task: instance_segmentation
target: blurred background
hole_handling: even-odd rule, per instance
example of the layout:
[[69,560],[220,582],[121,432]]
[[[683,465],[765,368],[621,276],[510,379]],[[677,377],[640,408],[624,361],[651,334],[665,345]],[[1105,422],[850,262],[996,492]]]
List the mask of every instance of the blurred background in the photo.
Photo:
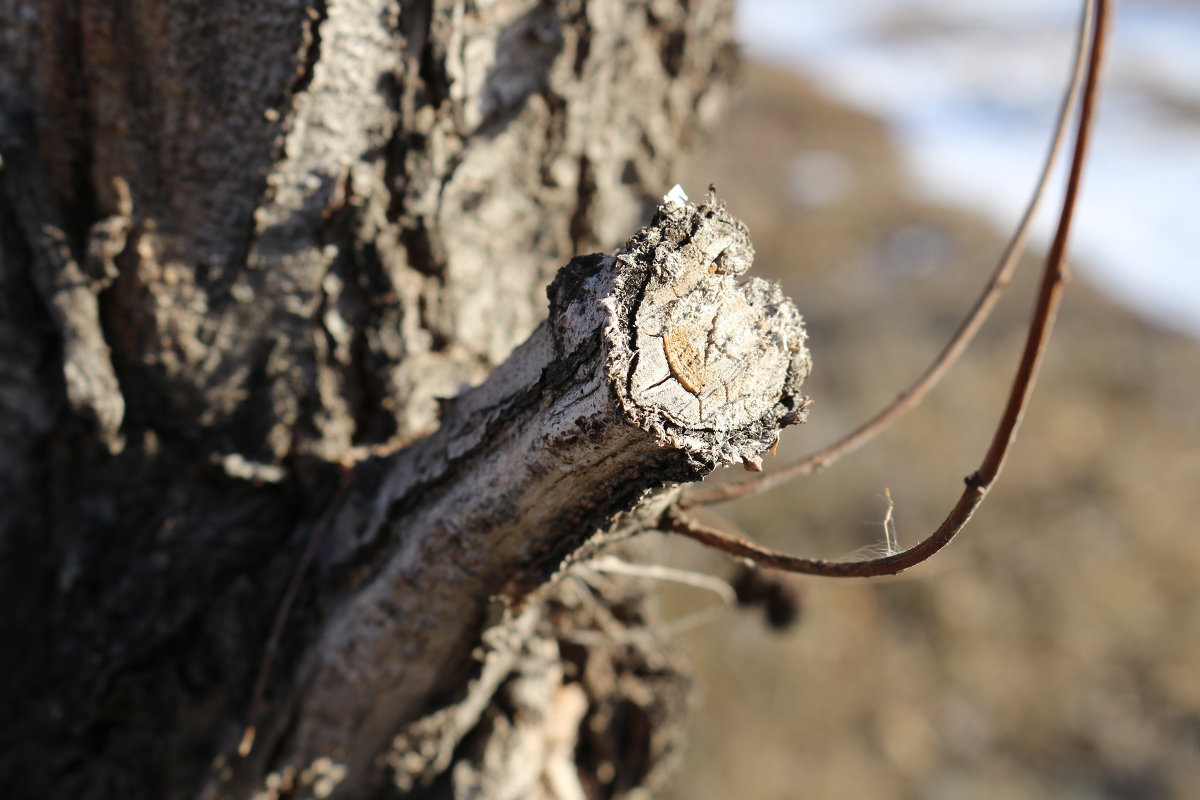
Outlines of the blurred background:
[[[1073,251],[1076,272],[1021,436],[997,486],[959,539],[928,563],[897,578],[870,580],[795,579],[803,610],[796,626],[779,633],[748,609],[675,636],[695,666],[701,700],[672,798],[1022,798],[1200,798],[1200,392],[1200,222],[1200,10],[1190,3],[1123,4]],[[711,181],[755,236],[758,274],[778,279],[806,316],[815,365],[807,390],[814,401],[809,423],[788,432],[771,469],[825,445],[876,412],[929,363],[956,327],[990,272],[1036,176],[1069,64],[1075,2],[811,2],[743,0],[739,23],[746,57],[741,98],[720,137],[683,178],[693,198]],[[1043,247],[1037,243],[1007,296],[964,359],[924,404],[873,444],[822,473],[715,512],[762,543],[807,557],[854,557],[883,543],[884,490],[891,490],[901,546],[917,542],[939,523],[984,453],[1018,359]],[[714,574],[732,575],[729,560],[686,541],[664,540],[667,563]],[[667,614],[678,617],[714,601],[695,589],[671,588],[664,597]]]

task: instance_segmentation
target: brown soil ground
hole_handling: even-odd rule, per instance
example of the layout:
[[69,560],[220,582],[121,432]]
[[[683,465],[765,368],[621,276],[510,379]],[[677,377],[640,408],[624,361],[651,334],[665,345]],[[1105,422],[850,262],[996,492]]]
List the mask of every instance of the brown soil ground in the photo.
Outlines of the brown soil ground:
[[[1075,279],[1014,454],[998,485],[961,538],[930,562],[898,578],[869,581],[801,580],[803,619],[787,633],[775,633],[752,611],[736,612],[675,638],[695,663],[702,699],[672,799],[742,798],[968,798],[972,799],[1200,798],[1200,344],[1138,320]],[[801,80],[768,67],[746,66],[743,97],[713,149],[686,175],[685,187],[696,197],[710,180],[752,231],[759,251],[756,272],[780,280],[807,318],[816,368],[807,389],[814,401],[810,422],[786,436],[776,461],[781,464],[824,444],[879,409],[932,359],[966,311],[1002,248],[1002,237],[971,215],[914,200],[903,168],[881,122],[846,109]],[[801,555],[840,558],[883,541],[884,487],[891,489],[901,544],[911,544],[936,526],[983,455],[1019,354],[1038,264],[1031,259],[971,351],[924,405],[864,451],[788,488],[722,510],[726,518],[759,541]],[[665,561],[714,574],[731,574],[729,561],[690,543],[670,541]],[[695,589],[671,589],[666,611],[677,616],[713,601]]]

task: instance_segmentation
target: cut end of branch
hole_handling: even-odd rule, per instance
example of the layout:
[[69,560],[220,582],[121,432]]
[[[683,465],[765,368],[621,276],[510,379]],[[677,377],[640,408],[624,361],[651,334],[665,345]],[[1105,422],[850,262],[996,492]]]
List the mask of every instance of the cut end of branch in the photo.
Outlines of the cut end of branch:
[[659,209],[654,223],[634,236],[617,257],[618,277],[608,304],[612,319],[606,330],[608,376],[628,417],[666,444],[684,450],[705,464],[755,463],[771,449],[780,427],[803,421],[806,402],[799,389],[811,366],[802,318],[777,285],[759,279],[737,280],[752,264],[754,251],[747,231],[715,198],[699,206],[670,196]]

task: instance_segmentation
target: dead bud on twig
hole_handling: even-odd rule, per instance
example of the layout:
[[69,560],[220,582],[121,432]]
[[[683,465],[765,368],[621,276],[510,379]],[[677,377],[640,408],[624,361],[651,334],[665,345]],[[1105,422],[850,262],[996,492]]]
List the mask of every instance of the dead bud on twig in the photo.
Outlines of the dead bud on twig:
[[743,564],[732,583],[737,595],[738,604],[744,608],[761,607],[766,622],[774,630],[783,631],[791,628],[799,622],[803,609],[803,603],[800,586],[793,577],[759,568],[751,564]]

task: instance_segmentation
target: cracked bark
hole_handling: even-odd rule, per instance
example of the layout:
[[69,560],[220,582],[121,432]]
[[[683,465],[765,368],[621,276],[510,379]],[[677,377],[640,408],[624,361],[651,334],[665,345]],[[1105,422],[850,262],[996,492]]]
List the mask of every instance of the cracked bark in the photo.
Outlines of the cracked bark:
[[[574,253],[615,248],[650,215],[679,154],[715,116],[725,90],[731,51],[727,2],[513,1],[473,9],[446,2],[42,2],[0,1],[0,141],[4,187],[0,228],[0,647],[1,777],[9,797],[382,796],[614,796],[654,782],[673,747],[687,684],[682,665],[641,630],[648,614],[634,587],[569,568],[593,549],[647,525],[678,483],[722,464],[753,461],[803,408],[796,389],[807,364],[795,311],[769,286],[737,280],[751,257],[744,230],[718,207],[672,204],[619,255],[575,258],[551,284],[548,321],[541,288]],[[251,698],[281,599],[297,573],[300,579],[257,713]],[[236,749],[252,713],[258,734],[245,758]]]

